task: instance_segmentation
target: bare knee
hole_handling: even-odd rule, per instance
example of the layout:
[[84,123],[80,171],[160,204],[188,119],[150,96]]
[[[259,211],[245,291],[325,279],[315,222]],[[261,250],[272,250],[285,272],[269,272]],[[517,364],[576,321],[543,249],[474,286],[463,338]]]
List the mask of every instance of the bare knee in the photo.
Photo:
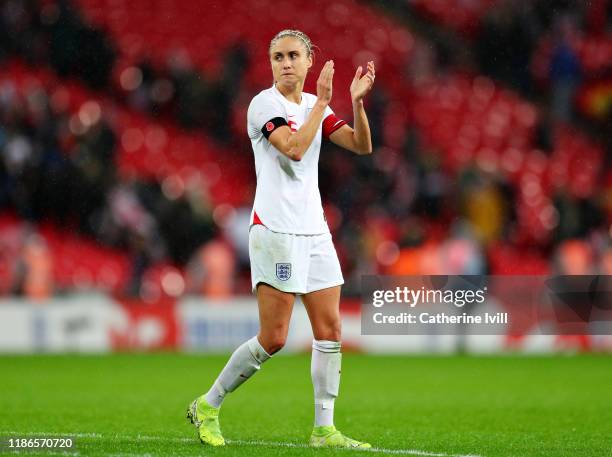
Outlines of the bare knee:
[[258,298],[260,313],[260,326],[259,339],[262,346],[270,355],[282,349],[285,344],[288,332],[289,322],[293,305],[295,298],[294,294],[285,293],[277,290],[265,284],[258,285]]
[[286,331],[277,331],[269,333],[260,333],[259,338],[261,344],[264,349],[270,355],[271,355],[281,350],[284,346],[286,342],[287,335]]
[[318,326],[314,331],[314,335],[315,339],[319,340],[334,341],[341,341],[341,321],[338,319]]

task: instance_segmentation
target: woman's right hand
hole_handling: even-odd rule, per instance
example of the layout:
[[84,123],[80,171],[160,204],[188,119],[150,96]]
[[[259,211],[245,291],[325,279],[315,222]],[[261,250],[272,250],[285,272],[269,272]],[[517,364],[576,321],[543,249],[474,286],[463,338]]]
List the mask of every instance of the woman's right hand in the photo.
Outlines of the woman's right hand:
[[317,99],[326,105],[330,103],[332,96],[332,88],[334,69],[334,64],[333,60],[328,60],[325,64],[322,69],[319,77],[317,83]]

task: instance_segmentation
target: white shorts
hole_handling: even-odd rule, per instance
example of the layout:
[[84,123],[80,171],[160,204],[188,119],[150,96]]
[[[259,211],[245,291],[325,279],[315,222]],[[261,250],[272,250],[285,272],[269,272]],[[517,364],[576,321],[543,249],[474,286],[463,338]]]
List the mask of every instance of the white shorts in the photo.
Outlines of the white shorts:
[[344,282],[337,254],[332,242],[331,233],[316,235],[299,235],[274,232],[261,224],[251,226],[249,234],[249,251],[253,292],[256,292],[257,283],[265,283],[281,291],[298,294],[303,294],[343,284]]

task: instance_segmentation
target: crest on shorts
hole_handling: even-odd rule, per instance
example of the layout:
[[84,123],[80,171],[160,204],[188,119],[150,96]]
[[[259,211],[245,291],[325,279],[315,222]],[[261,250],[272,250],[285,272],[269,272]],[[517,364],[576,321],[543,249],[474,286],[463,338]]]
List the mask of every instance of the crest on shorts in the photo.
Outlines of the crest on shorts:
[[284,281],[288,280],[291,276],[291,263],[277,263],[276,266],[276,275],[279,280]]

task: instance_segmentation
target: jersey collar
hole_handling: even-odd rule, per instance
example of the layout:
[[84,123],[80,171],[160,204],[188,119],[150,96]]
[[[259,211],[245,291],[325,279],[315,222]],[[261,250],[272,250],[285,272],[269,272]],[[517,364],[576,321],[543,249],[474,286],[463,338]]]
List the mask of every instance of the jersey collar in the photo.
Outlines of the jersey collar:
[[304,93],[302,92],[300,104],[296,103],[289,100],[277,89],[276,84],[273,84],[272,88],[274,92],[286,102],[290,104],[298,106],[302,106],[305,102],[305,100]]

